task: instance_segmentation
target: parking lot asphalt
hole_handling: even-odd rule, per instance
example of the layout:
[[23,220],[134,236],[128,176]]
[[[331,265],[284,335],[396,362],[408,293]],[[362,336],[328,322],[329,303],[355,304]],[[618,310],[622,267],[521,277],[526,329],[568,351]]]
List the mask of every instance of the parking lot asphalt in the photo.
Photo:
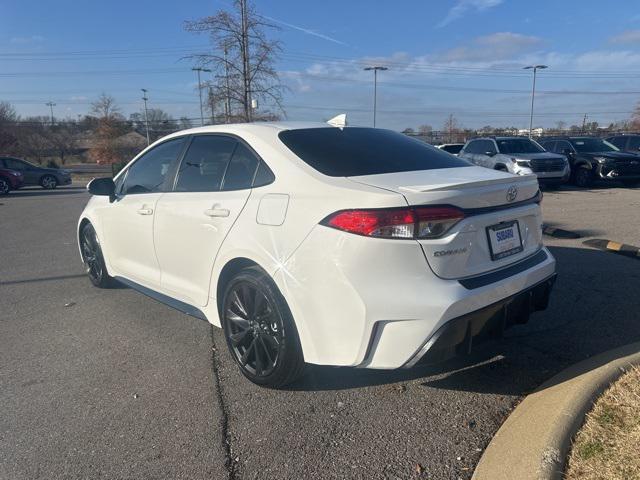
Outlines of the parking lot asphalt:
[[285,390],[266,390],[249,383],[236,371],[220,331],[123,287],[106,290],[95,289],[84,276],[75,241],[75,223],[89,196],[78,185],[49,192],[31,188],[0,199],[0,437],[0,479],[57,478],[353,478],[394,478],[469,479],[484,447],[522,396],[568,365],[605,350],[640,340],[637,289],[640,284],[639,261],[586,247],[582,242],[593,237],[640,245],[640,189],[605,187],[584,191],[568,187],[546,192],[543,205],[546,224],[580,233],[579,239],[545,238],[557,260],[559,276],[549,309],[533,315],[529,324],[509,329],[504,339],[481,346],[472,355],[435,366],[392,372],[310,367],[302,381]]

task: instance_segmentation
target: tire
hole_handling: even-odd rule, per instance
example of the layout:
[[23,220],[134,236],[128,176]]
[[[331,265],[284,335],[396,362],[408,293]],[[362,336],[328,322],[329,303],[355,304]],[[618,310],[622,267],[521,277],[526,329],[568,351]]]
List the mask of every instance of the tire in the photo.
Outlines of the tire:
[[51,175],[45,175],[41,178],[40,183],[40,185],[45,189],[54,189],[58,186],[58,181],[55,176]]
[[593,177],[590,168],[580,167],[576,169],[573,178],[574,184],[579,187],[584,188],[589,188],[593,182]]
[[305,366],[301,347],[294,321],[286,302],[271,278],[258,267],[250,267],[240,271],[226,286],[222,304],[221,320],[228,348],[243,375],[252,382],[258,385],[274,388],[282,387],[295,381],[302,375]]
[[10,184],[9,183],[6,179],[2,178],[0,178],[0,196],[6,195],[10,192],[11,188]]
[[508,168],[506,166],[502,165],[496,165],[494,169],[499,171],[508,172]]
[[114,279],[109,276],[104,260],[100,244],[93,226],[89,222],[82,229],[80,235],[80,244],[83,260],[85,264],[86,272],[92,284],[99,288],[110,288],[114,283]]

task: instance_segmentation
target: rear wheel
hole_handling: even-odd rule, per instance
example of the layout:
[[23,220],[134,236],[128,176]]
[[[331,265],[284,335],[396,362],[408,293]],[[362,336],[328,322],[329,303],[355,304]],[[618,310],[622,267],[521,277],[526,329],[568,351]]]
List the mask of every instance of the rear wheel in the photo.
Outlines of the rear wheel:
[[57,187],[58,183],[57,179],[52,175],[44,175],[41,179],[40,184],[43,188],[48,189],[54,189]]
[[591,186],[593,181],[592,173],[590,169],[585,167],[580,167],[575,170],[574,176],[574,182],[576,186],[583,188],[587,188]]
[[302,351],[293,319],[286,302],[272,280],[259,267],[250,267],[243,270],[230,281],[226,288],[222,304],[222,322],[228,348],[244,376],[255,384],[277,388],[293,382],[302,374],[304,367]]
[[109,276],[101,249],[94,227],[89,222],[81,229],[80,240],[80,245],[86,272],[93,285],[100,288],[109,288],[113,283],[113,278]]
[[0,195],[7,195],[10,191],[10,186],[9,182],[5,179],[4,178],[0,178]]

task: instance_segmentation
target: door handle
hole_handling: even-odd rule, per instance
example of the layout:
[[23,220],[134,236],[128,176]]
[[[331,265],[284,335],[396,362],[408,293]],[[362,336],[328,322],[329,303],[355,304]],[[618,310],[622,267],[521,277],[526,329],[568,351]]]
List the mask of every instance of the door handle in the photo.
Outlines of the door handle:
[[153,209],[149,208],[141,208],[137,210],[137,213],[141,215],[152,215],[153,213]]
[[214,205],[214,207],[210,209],[204,210],[204,214],[210,217],[227,217],[230,215],[230,211],[227,209],[217,208],[217,205]]

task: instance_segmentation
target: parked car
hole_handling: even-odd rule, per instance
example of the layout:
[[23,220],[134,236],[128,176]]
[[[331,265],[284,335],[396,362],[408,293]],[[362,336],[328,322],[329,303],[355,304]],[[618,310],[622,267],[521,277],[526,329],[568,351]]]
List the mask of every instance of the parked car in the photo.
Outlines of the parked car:
[[575,137],[553,137],[541,139],[541,144],[548,150],[566,155],[570,162],[573,182],[579,187],[589,187],[594,180],[619,180],[628,185],[636,185],[640,180],[640,156],[629,153],[622,152],[614,145],[600,138],[577,136]]
[[15,190],[21,187],[23,183],[24,178],[22,173],[18,171],[4,168],[0,168],[0,195],[4,195],[8,194],[11,190]]
[[631,153],[640,154],[640,134],[623,134],[606,138],[606,142],[607,141],[615,146],[622,151]]
[[114,278],[187,313],[222,327],[232,356],[247,379],[261,385],[281,386],[298,378],[305,363],[389,369],[412,366],[419,361],[437,361],[468,350],[480,338],[529,319],[529,313],[546,308],[555,275],[555,259],[542,244],[540,194],[536,178],[480,168],[415,139],[386,129],[284,123],[211,126],[174,133],[147,147],[114,178],[93,179],[87,187],[92,196],[78,221],[79,250],[92,284],[105,288]]
[[445,144],[439,145],[436,147],[447,152],[454,155],[458,156],[461,150],[464,146],[464,144],[462,143],[454,143],[450,144]]
[[546,152],[537,142],[525,137],[486,137],[473,139],[467,142],[459,156],[477,165],[497,170],[507,171],[513,174],[523,175],[535,173],[541,183],[562,183],[568,181],[570,173],[569,165],[565,156]]
[[24,186],[38,185],[46,189],[54,189],[58,186],[71,184],[72,180],[70,171],[62,169],[41,167],[21,159],[10,157],[0,157],[0,167],[3,167],[21,172],[24,176]]

